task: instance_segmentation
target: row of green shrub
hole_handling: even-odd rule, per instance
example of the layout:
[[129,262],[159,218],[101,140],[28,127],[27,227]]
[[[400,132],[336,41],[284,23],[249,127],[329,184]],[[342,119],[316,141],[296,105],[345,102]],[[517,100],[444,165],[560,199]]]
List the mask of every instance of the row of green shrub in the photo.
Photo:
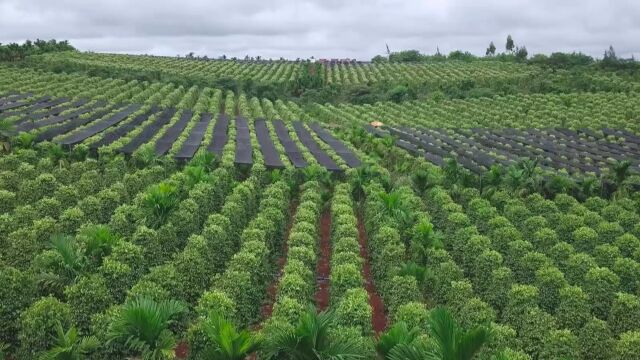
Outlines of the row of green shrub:
[[358,226],[353,203],[350,184],[342,183],[335,187],[331,205],[331,229],[332,245],[330,281],[330,305],[336,312],[339,324],[346,329],[339,331],[350,331],[360,336],[369,336],[372,332],[372,309],[369,303],[368,294],[364,287],[364,281],[362,273],[363,260],[360,254],[360,250]]
[[[187,216],[195,209],[190,205],[202,205],[203,211],[215,206],[216,192],[224,193],[230,181],[222,168],[212,174],[221,184],[211,180],[199,183],[192,182],[189,176],[182,177],[189,170],[185,169],[184,173],[175,173],[164,185],[171,184],[164,200],[151,201],[154,190],[160,185],[152,185],[145,191],[138,194],[131,204],[120,205],[109,221],[109,217],[115,206],[102,217],[93,215],[92,220],[105,223],[109,222],[111,226],[93,225],[88,218],[78,223],[80,230],[75,238],[75,228],[70,228],[70,234],[54,237],[52,250],[47,250],[37,255],[30,270],[30,276],[36,283],[36,296],[52,295],[56,298],[67,302],[72,310],[73,322],[82,334],[98,332],[99,326],[106,326],[102,311],[114,304],[122,302],[134,283],[151,267],[170,257],[174,251],[185,245],[175,224],[183,224],[185,229],[192,229],[194,225],[182,220],[187,219],[196,223],[199,218]],[[48,329],[37,335],[26,323],[31,307],[21,314],[20,353],[34,354],[45,349],[45,346],[31,346],[32,339],[46,343],[54,333],[55,317]],[[157,230],[148,228],[145,222],[155,215],[153,209],[159,204],[166,205],[167,216]],[[139,178],[149,183],[154,183],[162,179],[165,170],[158,167],[139,171],[157,175],[153,177]],[[145,187],[145,183],[132,183],[131,191]],[[184,201],[178,201],[186,196]]]
[[282,271],[282,276],[278,281],[276,297],[271,318],[265,323],[265,333],[269,335],[269,327],[275,327],[292,326],[297,324],[309,305],[314,302],[314,297],[316,286],[316,272],[318,245],[319,218],[322,205],[322,199],[320,195],[320,187],[317,181],[310,181],[303,184],[301,188],[301,194],[287,242],[287,252],[286,263]]
[[[465,215],[462,207],[454,202],[444,190],[436,188],[430,192],[429,199],[437,219],[442,222],[447,233],[447,248],[451,250],[453,257],[461,267],[462,272],[468,275],[481,298],[488,302],[501,320],[516,330],[521,348],[534,357],[565,352],[565,356],[589,358],[596,352],[602,356],[608,353],[610,347],[607,342],[613,341],[609,331],[602,333],[596,343],[591,332],[594,322],[614,330],[614,336],[626,331],[635,330],[630,322],[621,321],[618,311],[630,312],[629,319],[640,316],[640,303],[635,296],[628,294],[617,294],[616,276],[608,269],[595,266],[590,270],[562,266],[558,256],[565,256],[567,248],[574,249],[570,244],[557,242],[549,251],[549,257],[543,253],[537,252],[532,244],[525,240],[519,230],[506,218],[498,215],[498,211],[484,200],[473,196],[473,191],[461,195],[461,202],[467,206],[469,216]],[[563,339],[563,344],[555,343],[556,349],[548,349],[549,338]],[[552,229],[546,229],[545,235],[556,236]],[[534,238],[542,235],[538,232],[534,233]],[[509,213],[519,213],[512,209]],[[471,292],[471,282],[467,285]],[[537,321],[531,321],[532,315]],[[537,335],[531,336],[534,331]]]
[[[426,331],[427,308],[422,301],[421,285],[413,272],[402,271],[408,262],[409,245],[406,237],[401,236],[401,232],[408,236],[409,228],[427,219],[419,203],[419,199],[415,198],[411,189],[402,188],[391,194],[387,193],[379,183],[375,182],[370,184],[366,190],[366,199],[363,212],[368,236],[368,247],[372,270],[377,289],[384,301],[385,308],[391,323],[403,321],[407,324],[409,328],[419,327],[422,331]],[[389,207],[395,201],[411,205],[404,210],[406,214],[394,214],[388,211]],[[412,247],[410,252],[417,254],[419,250]]]
[[[219,314],[232,321],[239,326],[246,327],[259,320],[261,305],[265,297],[266,287],[272,276],[274,259],[277,246],[281,243],[286,224],[289,218],[288,210],[291,193],[291,187],[284,181],[277,181],[264,190],[256,216],[248,222],[246,227],[241,224],[233,224],[245,216],[239,216],[240,219],[230,218],[227,227],[219,229],[228,234],[228,243],[219,245],[239,249],[229,260],[223,273],[215,276],[210,290],[203,293],[196,308],[199,318],[187,331],[194,358],[201,358],[205,346],[202,324],[213,313]],[[240,215],[248,215],[249,211],[244,213],[240,209]],[[234,236],[235,231],[243,233]]]

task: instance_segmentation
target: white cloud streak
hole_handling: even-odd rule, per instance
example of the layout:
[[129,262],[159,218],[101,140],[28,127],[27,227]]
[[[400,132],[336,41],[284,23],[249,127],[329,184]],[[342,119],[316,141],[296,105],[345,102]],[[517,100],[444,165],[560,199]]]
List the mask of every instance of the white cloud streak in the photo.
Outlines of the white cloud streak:
[[169,55],[185,54],[193,50],[198,55],[219,56],[223,54],[230,56],[260,55],[267,58],[347,57],[365,60],[384,52],[386,42],[392,50],[415,49],[432,54],[438,46],[443,53],[459,49],[482,55],[490,40],[494,41],[499,50],[503,49],[505,36],[512,34],[517,44],[526,45],[530,53],[549,53],[555,51],[580,51],[598,57],[611,43],[622,56],[640,55],[640,2],[632,0],[605,1],[601,0],[513,0],[509,1],[439,0],[357,0],[349,1],[327,0],[282,0],[262,1],[250,0],[216,1],[197,0],[129,1],[121,0],[101,1],[59,0],[0,0],[0,42],[21,41],[25,39],[68,39],[81,50]]

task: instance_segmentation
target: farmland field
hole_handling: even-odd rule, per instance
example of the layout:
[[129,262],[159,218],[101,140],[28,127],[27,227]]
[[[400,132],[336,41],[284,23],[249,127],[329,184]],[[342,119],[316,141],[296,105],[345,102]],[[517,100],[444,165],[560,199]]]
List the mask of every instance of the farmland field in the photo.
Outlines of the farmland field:
[[[56,349],[90,359],[146,358],[151,359],[301,359],[311,332],[320,328],[317,358],[326,359],[337,349],[363,359],[411,358],[399,352],[440,346],[433,331],[449,315],[458,335],[487,335],[475,359],[638,359],[640,348],[640,86],[637,76],[596,67],[553,71],[539,65],[488,59],[426,63],[326,63],[301,61],[213,60],[72,52],[63,51],[30,56],[25,61],[0,63],[0,343],[6,359],[35,359]],[[222,333],[246,347],[242,357],[224,357],[217,342]],[[374,102],[356,94],[382,88],[392,94],[399,85],[409,93]],[[310,102],[302,93],[335,93],[332,101]],[[549,79],[549,87],[523,86],[532,77]],[[345,93],[359,101],[345,101]]]

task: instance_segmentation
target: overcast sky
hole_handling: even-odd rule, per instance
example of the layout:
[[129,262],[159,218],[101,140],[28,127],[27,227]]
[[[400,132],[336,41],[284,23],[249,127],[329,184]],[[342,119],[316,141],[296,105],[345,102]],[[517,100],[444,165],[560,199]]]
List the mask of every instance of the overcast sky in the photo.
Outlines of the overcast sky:
[[619,55],[640,57],[640,0],[399,0],[304,0],[229,0],[112,0],[104,1],[80,0],[0,0],[0,42],[22,41],[26,39],[69,39],[78,49],[104,52],[145,53],[160,55],[183,55],[189,52],[216,57],[222,55],[243,57],[247,55],[279,58],[336,57],[366,60],[385,51],[385,43],[393,50],[415,49],[433,54],[438,46],[443,54],[460,48],[482,56],[490,41],[494,41],[499,51],[503,51],[506,36],[511,33],[517,45],[525,45],[530,53],[549,53],[555,51],[579,51],[599,57],[611,43]]

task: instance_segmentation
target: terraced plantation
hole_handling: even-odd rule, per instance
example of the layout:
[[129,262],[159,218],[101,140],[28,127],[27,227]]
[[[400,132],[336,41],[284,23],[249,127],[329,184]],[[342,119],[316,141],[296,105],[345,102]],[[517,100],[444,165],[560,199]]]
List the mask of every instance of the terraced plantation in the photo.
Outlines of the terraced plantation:
[[[587,90],[579,86],[562,92],[516,87],[532,73],[558,80],[565,70],[551,71],[538,63],[486,58],[464,61],[443,59],[436,62],[334,62],[195,59],[60,51],[28,56],[25,60],[0,64],[0,346],[4,359],[514,359],[639,359],[640,343],[640,83],[633,73],[602,68],[599,61],[572,69],[574,77],[600,84]],[[425,98],[357,103],[341,100],[308,103],[295,96],[260,96],[244,89],[219,86],[222,78],[273,84],[295,83],[308,93],[330,88],[350,92],[352,86],[435,87]],[[475,86],[513,85],[509,93],[475,97],[462,87]],[[317,70],[322,81],[306,89],[300,79]],[[149,71],[167,75],[163,78],[144,78]],[[171,78],[197,79],[188,86]]]

